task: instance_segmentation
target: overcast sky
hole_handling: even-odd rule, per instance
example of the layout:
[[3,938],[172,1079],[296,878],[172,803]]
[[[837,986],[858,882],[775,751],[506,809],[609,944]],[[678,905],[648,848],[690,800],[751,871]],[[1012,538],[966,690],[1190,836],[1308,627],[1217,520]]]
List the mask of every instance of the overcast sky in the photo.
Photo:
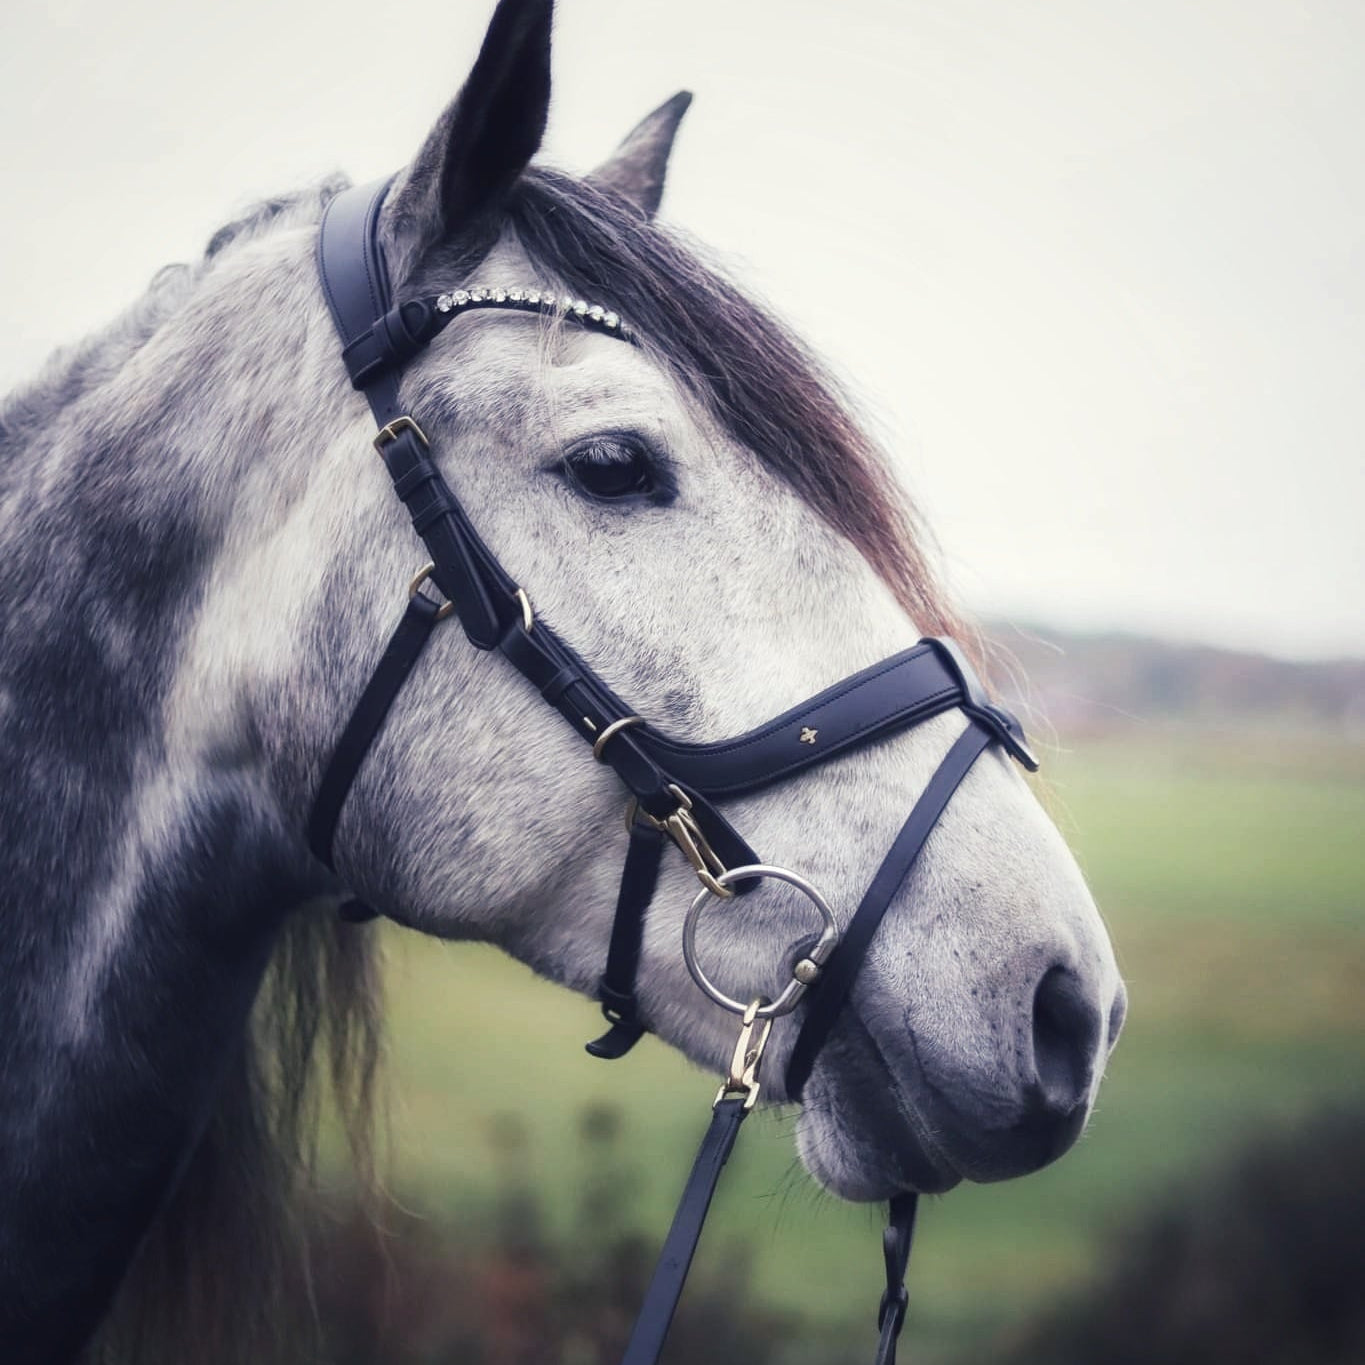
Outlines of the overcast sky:
[[[1357,0],[837,0],[560,0],[549,159],[586,170],[647,110],[681,87],[698,95],[678,144],[664,213],[718,249],[822,350],[865,400],[932,523],[957,587],[974,606],[1019,619],[1129,628],[1307,656],[1365,652],[1365,158],[1365,4]],[[197,256],[213,229],[250,200],[338,169],[366,179],[406,162],[472,62],[492,1],[241,0],[212,9],[152,0],[50,0],[39,6],[8,5],[0,25],[0,97],[10,190],[0,232],[0,385],[8,386],[133,298],[162,263]]]

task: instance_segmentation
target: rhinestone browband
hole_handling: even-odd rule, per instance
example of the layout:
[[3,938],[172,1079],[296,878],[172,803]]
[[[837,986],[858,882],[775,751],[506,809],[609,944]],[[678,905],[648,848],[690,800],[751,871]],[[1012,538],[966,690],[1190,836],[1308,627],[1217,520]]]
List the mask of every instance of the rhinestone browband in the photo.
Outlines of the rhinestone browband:
[[578,321],[595,326],[628,340],[634,336],[616,312],[578,298],[535,289],[490,287],[479,286],[442,293],[436,299],[434,307],[443,314],[489,307],[572,317]]

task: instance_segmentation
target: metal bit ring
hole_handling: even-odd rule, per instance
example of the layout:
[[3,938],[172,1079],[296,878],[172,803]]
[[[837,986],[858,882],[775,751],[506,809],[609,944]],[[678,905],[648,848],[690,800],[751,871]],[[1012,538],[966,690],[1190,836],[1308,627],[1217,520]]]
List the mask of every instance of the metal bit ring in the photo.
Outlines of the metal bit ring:
[[[830,907],[814,886],[796,873],[772,865],[747,865],[723,871],[716,880],[723,886],[750,879],[770,878],[782,881],[804,893],[813,903],[822,918],[821,934],[814,947],[795,965],[793,977],[775,999],[758,1007],[755,1012],[756,1019],[772,1019],[787,1014],[793,1009],[807,989],[818,980],[822,967],[839,941],[839,930]],[[689,972],[700,989],[718,1005],[743,1017],[753,1002],[733,998],[720,991],[706,975],[696,957],[696,929],[700,914],[707,901],[717,894],[705,887],[695,897],[685,917],[683,928],[683,957]]]

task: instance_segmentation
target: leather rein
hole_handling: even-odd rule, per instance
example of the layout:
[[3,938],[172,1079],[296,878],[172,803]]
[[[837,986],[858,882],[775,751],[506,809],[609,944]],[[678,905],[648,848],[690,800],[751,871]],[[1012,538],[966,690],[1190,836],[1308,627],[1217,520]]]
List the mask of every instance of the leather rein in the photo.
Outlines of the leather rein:
[[[685,921],[683,954],[692,977],[710,998],[742,1018],[736,1050],[623,1358],[623,1365],[655,1365],[664,1343],[719,1175],[759,1091],[758,1070],[772,1023],[810,995],[786,1074],[787,1093],[798,1099],[883,917],[960,782],[985,748],[997,743],[1031,771],[1038,768],[1017,719],[991,701],[960,649],[947,639],[929,639],[846,678],[755,729],[733,739],[697,744],[672,739],[643,720],[535,613],[530,599],[484,544],[432,458],[427,437],[399,397],[403,367],[461,314],[486,308],[545,314],[636,344],[619,315],[588,301],[528,288],[474,288],[394,304],[376,229],[388,181],[344,190],[327,204],[318,238],[318,269],[351,383],[367,398],[379,428],[374,443],[431,561],[411,581],[406,609],[339,739],[323,774],[308,823],[309,847],[330,869],[337,819],[365,757],[438,622],[453,614],[476,649],[497,650],[534,685],[629,791],[628,845],[599,997],[609,1028],[587,1051],[606,1060],[623,1056],[650,1027],[634,992],[643,931],[667,843],[678,846],[701,883]],[[817,890],[794,872],[765,864],[723,815],[716,802],[772,786],[834,757],[955,708],[969,720],[912,809],[851,919],[843,929]],[[731,1000],[709,980],[695,955],[697,918],[712,899],[743,896],[771,877],[806,894],[823,926],[775,999]],[[877,1365],[892,1365],[908,1299],[904,1283],[916,1212],[915,1193],[894,1197],[884,1238],[886,1287],[879,1307]],[[375,913],[353,901],[342,912],[359,919]],[[439,602],[422,589],[429,580],[443,595]]]

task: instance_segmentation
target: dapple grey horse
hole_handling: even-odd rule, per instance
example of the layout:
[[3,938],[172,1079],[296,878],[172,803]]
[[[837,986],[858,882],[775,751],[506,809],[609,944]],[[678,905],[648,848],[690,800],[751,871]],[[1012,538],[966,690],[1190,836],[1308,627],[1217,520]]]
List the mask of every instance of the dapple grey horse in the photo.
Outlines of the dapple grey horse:
[[[421,552],[371,447],[371,419],[342,371],[313,261],[328,185],[273,201],[216,234],[201,262],[160,273],[145,296],[103,332],[60,354],[1,410],[0,877],[6,908],[0,962],[0,1357],[14,1365],[71,1359],[93,1335],[121,1287],[142,1305],[131,1342],[176,1319],[205,1361],[261,1319],[256,1358],[271,1344],[269,1285],[283,1273],[262,1228],[309,1128],[305,1078],[314,1040],[329,1016],[337,1085],[365,1090],[373,1059],[372,929],[338,921],[335,907],[356,895],[395,921],[443,938],[489,940],[571,989],[592,991],[604,961],[622,840],[620,786],[515,671],[448,631],[433,640],[360,773],[337,828],[335,872],[309,854],[303,831],[322,768],[398,613]],[[529,165],[546,125],[550,0],[502,0],[470,78],[390,192],[379,230],[400,295],[475,282],[568,290],[620,311],[641,342],[635,348],[551,320],[485,312],[444,333],[404,378],[453,487],[490,545],[565,638],[653,724],[696,741],[739,732],[851,671],[955,624],[888,467],[802,344],[654,217],[685,96],[661,106],[586,180]],[[1124,1014],[1124,996],[1106,933],[1075,862],[1032,793],[1000,753],[987,753],[964,781],[872,945],[851,1002],[806,1086],[796,1139],[806,1167],[828,1188],[855,1201],[1024,1174],[1061,1154],[1081,1129]],[[964,720],[956,710],[733,806],[732,819],[764,856],[809,876],[844,917]],[[693,987],[678,948],[692,874],[669,861],[648,924],[638,986],[653,1031],[707,1067],[723,1067],[735,1024]],[[773,887],[707,938],[711,973],[733,992],[761,987],[809,925],[800,902]],[[775,1031],[769,1077],[779,1077],[796,1020]]]

